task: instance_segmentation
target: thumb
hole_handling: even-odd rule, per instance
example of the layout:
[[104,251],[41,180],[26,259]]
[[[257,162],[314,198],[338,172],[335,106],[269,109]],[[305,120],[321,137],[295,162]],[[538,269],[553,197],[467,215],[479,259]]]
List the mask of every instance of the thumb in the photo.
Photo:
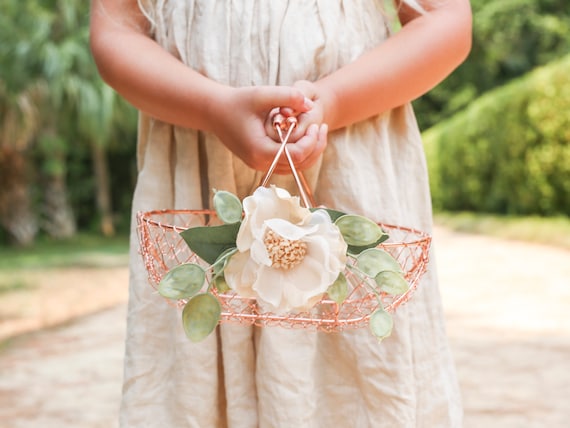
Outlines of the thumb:
[[315,84],[313,82],[306,80],[299,80],[299,81],[294,82],[293,87],[301,91],[304,95],[306,97],[312,100],[314,100],[317,96],[317,92]]
[[255,100],[257,108],[261,110],[269,110],[275,107],[282,107],[289,108],[299,113],[306,112],[310,110],[313,106],[313,101],[303,95],[302,91],[296,88],[285,86],[276,86],[274,87],[269,86],[265,87],[258,87]]

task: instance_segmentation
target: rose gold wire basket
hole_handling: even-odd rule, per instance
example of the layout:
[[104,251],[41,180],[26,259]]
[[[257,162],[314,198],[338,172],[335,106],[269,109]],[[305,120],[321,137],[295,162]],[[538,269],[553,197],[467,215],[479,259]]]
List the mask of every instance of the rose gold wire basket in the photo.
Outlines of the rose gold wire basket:
[[[344,273],[348,283],[349,293],[341,305],[326,296],[309,311],[282,315],[263,311],[254,298],[244,297],[233,292],[219,293],[215,287],[210,287],[211,276],[206,278],[206,286],[218,299],[222,308],[220,322],[262,326],[279,326],[288,328],[311,329],[318,331],[336,332],[368,325],[370,317],[381,306],[388,312],[394,312],[398,306],[408,301],[418,286],[422,276],[427,270],[431,237],[426,233],[411,228],[378,223],[390,237],[378,246],[392,255],[399,263],[410,287],[404,294],[390,295],[379,290],[373,278],[368,278],[354,274],[349,268],[345,268]],[[137,221],[141,252],[151,285],[156,289],[162,278],[170,269],[185,263],[196,263],[207,270],[210,266],[190,249],[180,234],[189,227],[219,225],[215,210],[156,210],[137,213]],[[259,184],[266,187],[281,155],[285,155],[299,191],[301,199],[306,207],[315,206],[313,197],[302,173],[296,169],[286,146],[289,137],[296,124],[296,119],[292,117],[284,118],[279,113],[274,120],[274,126],[281,140],[281,146],[269,169]],[[188,300],[179,300],[178,306],[183,307]],[[354,260],[349,258],[349,264]]]
[[[410,288],[403,294],[394,296],[380,292],[380,300],[368,287],[376,287],[373,279],[362,279],[348,269],[344,272],[349,283],[350,293],[341,305],[325,297],[309,311],[300,313],[290,313],[283,315],[262,311],[254,299],[240,296],[233,292],[219,294],[213,286],[212,293],[216,295],[222,306],[221,322],[263,326],[279,326],[289,328],[314,329],[318,331],[335,332],[367,326],[372,313],[382,305],[386,311],[393,312],[399,306],[408,301],[418,286],[420,280],[428,265],[431,237],[426,233],[410,228],[379,223],[382,228],[390,235],[389,239],[378,246],[391,254],[401,265]],[[191,262],[207,268],[208,264],[191,251],[179,233],[190,227],[217,224],[216,212],[208,210],[158,210],[138,213],[137,220],[141,252],[151,285],[156,289],[163,276],[171,269],[181,264]],[[181,299],[178,306],[182,306],[187,302]],[[370,284],[363,284],[364,280],[370,280]]]

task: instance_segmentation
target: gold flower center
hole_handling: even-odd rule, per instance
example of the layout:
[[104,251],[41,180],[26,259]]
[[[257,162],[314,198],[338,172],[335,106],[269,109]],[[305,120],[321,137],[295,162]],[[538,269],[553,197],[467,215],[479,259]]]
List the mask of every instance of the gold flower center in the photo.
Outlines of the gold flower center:
[[288,270],[291,269],[301,263],[305,256],[307,251],[307,244],[300,240],[289,240],[282,237],[275,233],[273,230],[269,229],[266,234],[264,239],[264,243],[272,263],[272,267]]

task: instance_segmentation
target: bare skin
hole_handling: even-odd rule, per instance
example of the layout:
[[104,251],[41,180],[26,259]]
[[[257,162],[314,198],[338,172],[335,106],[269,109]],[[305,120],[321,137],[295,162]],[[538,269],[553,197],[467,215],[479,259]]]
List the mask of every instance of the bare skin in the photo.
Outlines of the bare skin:
[[298,81],[293,85],[302,90],[304,94],[316,103],[309,112],[295,112],[285,109],[285,113],[297,114],[300,122],[299,131],[292,135],[292,139],[299,138],[299,132],[312,123],[327,123],[330,130],[338,129],[397,107],[415,99],[427,92],[443,80],[459,65],[464,61],[471,48],[471,8],[468,0],[434,0],[421,2],[426,11],[423,15],[399,1],[397,5],[402,28],[397,34],[353,62],[316,82]]
[[[423,2],[427,13],[421,14],[401,4],[399,14],[403,27],[396,35],[346,66],[316,82],[299,81],[291,87],[269,86],[234,88],[216,82],[189,68],[150,38],[148,24],[138,7],[136,0],[91,0],[91,48],[102,78],[137,108],[161,120],[181,126],[212,132],[235,154],[252,168],[263,171],[269,166],[279,147],[270,123],[270,114],[275,107],[284,107],[285,113],[297,115],[300,123],[291,138],[290,154],[299,169],[306,169],[316,163],[327,144],[327,131],[342,128],[413,100],[439,83],[465,59],[471,45],[471,14],[468,0],[432,0]],[[290,169],[284,158],[276,167],[276,173],[288,174]]]
[[[91,7],[91,48],[102,78],[135,107],[158,119],[181,126],[213,132],[234,153],[253,169],[264,170],[268,167],[279,147],[267,134],[265,125],[270,111],[277,106],[288,106],[303,113],[312,107],[312,102],[304,97],[300,90],[290,87],[269,86],[234,88],[217,83],[186,66],[149,37],[147,21],[140,11],[136,0],[93,0]],[[304,128],[304,134],[289,151],[299,162],[299,168],[307,168],[316,162],[326,145],[326,127],[316,126]],[[288,165],[284,159],[276,169],[276,173],[290,173]]]

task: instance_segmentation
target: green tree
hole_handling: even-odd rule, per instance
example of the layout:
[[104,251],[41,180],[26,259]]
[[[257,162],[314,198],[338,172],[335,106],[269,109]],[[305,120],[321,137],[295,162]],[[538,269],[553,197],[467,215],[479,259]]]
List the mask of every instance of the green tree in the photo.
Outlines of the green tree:
[[8,233],[12,241],[19,245],[28,245],[32,243],[38,231],[38,224],[33,207],[31,177],[33,169],[29,159],[32,142],[40,126],[41,116],[37,107],[38,101],[45,96],[46,86],[36,81],[29,80],[30,70],[13,65],[19,60],[18,43],[32,27],[33,23],[29,19],[26,23],[13,20],[22,7],[19,1],[7,0],[0,5],[0,77],[0,224]]
[[566,114],[570,109],[570,54],[561,59],[552,62],[485,94],[461,112],[431,128],[424,133],[434,207],[451,211],[462,210],[521,215],[570,215],[570,115]]
[[[7,0],[2,6],[2,25],[0,36],[5,42],[0,50],[0,66],[4,71],[0,78],[7,90],[6,106],[15,104],[10,101],[38,86],[49,88],[34,102],[38,112],[38,123],[29,139],[33,146],[36,158],[35,168],[30,168],[30,152],[25,160],[27,170],[33,169],[40,185],[41,200],[40,208],[35,210],[41,215],[41,226],[49,234],[60,239],[70,236],[76,231],[74,214],[71,207],[67,180],[69,152],[76,145],[89,146],[92,163],[92,171],[95,178],[96,205],[103,234],[110,235],[114,233],[114,228],[111,198],[111,183],[107,161],[107,150],[116,126],[116,117],[129,119],[123,126],[133,127],[134,123],[129,113],[133,110],[118,98],[100,79],[88,48],[88,32],[89,2],[78,0],[36,0],[25,2]],[[30,175],[19,174],[30,179]]]
[[0,225],[7,230],[11,238],[16,244],[25,246],[32,243],[38,231],[37,219],[33,212],[32,191],[30,184],[31,168],[28,157],[33,136],[38,129],[39,115],[35,105],[35,100],[40,97],[43,90],[40,86],[32,87],[16,95],[10,94],[6,89],[4,85],[0,80]]
[[570,11],[566,0],[471,0],[473,12],[473,46],[469,58],[445,81],[414,103],[417,115],[422,129],[426,129],[444,119],[463,109],[482,94],[528,72],[537,66],[545,64],[570,52]]

